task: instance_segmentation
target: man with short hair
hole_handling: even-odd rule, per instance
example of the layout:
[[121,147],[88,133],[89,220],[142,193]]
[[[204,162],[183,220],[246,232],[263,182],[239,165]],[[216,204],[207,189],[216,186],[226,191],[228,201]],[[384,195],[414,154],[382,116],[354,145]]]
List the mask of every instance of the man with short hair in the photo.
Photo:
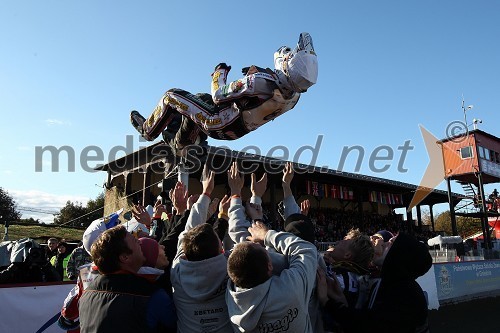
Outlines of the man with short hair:
[[57,255],[58,253],[58,246],[59,242],[57,238],[52,237],[47,240],[47,245],[46,252],[45,250],[47,260],[50,261],[52,257]]
[[[231,279],[228,284],[226,299],[231,321],[236,332],[273,332],[277,331],[298,332],[313,332],[308,306],[314,285],[317,262],[317,250],[313,244],[289,233],[280,233],[269,231],[262,222],[262,210],[259,204],[267,185],[267,177],[265,173],[259,181],[253,173],[251,187],[253,205],[247,205],[247,212],[254,222],[248,227],[241,199],[241,193],[245,177],[240,175],[237,164],[233,163],[228,174],[228,182],[232,196],[229,212],[229,233],[236,245],[228,259],[228,273]],[[283,260],[278,260],[277,254]],[[250,240],[258,244],[245,241]]]
[[[231,279],[226,295],[226,300],[231,321],[236,332],[274,332],[281,331],[303,333],[313,331],[308,311],[308,306],[314,284],[317,265],[317,250],[313,244],[289,233],[270,230],[261,222],[254,222],[249,229],[251,235],[250,239],[253,243],[243,242],[236,245],[229,257],[228,264],[228,272]],[[272,248],[286,256],[289,262],[289,267],[283,270],[279,276],[272,274],[273,266],[267,250],[260,243]]]
[[359,285],[360,277],[369,274],[368,266],[372,261],[374,253],[374,249],[370,239],[367,235],[363,234],[357,229],[351,229],[343,240],[338,241],[330,251],[325,252],[325,262],[330,262],[330,268],[337,277],[350,306],[354,307],[357,303],[359,292]]
[[426,245],[410,235],[400,233],[399,235],[390,239],[381,258],[381,280],[371,291],[368,309],[356,309],[347,306],[344,296],[335,281],[328,281],[324,274],[318,273],[318,295],[322,296],[320,300],[327,310],[341,325],[344,332],[403,332],[428,333],[428,307],[425,295],[416,279],[426,273],[432,267],[432,258]]
[[92,282],[83,293],[79,301],[80,327],[81,332],[170,332],[174,330],[176,319],[173,303],[165,291],[137,274],[145,260],[138,240],[122,226],[116,226],[105,231],[100,235],[91,247],[91,255],[101,275]]
[[[192,196],[188,199],[188,210],[190,207],[190,213],[185,229],[179,236],[178,251],[173,262],[171,273],[171,280],[174,291],[173,296],[178,315],[177,327],[179,333],[203,332],[232,333],[233,329],[230,323],[225,300],[225,293],[228,278],[227,271],[227,255],[222,250],[221,241],[211,225],[206,223],[208,208],[210,204],[210,196],[213,190],[215,173],[205,166],[201,180],[203,191],[194,204],[196,197]],[[173,200],[185,200],[187,196],[185,187],[179,182],[174,189]]]

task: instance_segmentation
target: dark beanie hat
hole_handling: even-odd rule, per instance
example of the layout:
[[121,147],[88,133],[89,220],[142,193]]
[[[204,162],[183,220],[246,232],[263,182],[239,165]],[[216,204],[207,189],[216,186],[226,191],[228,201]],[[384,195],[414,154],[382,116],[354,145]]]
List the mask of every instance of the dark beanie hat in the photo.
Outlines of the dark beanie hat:
[[390,232],[386,230],[379,230],[381,231],[377,231],[374,235],[378,235],[382,237],[384,241],[384,242],[388,242],[394,235]]
[[288,216],[285,222],[285,231],[293,234],[305,240],[314,244],[315,240],[315,230],[314,226],[309,218],[303,214],[295,213]]
[[60,248],[58,247],[64,246],[67,250],[68,248],[68,244],[65,242],[59,242],[57,247]]
[[146,259],[144,266],[152,267],[155,268],[159,253],[159,246],[157,241],[153,239],[145,237],[142,238],[139,238],[139,240],[141,248],[143,254]]

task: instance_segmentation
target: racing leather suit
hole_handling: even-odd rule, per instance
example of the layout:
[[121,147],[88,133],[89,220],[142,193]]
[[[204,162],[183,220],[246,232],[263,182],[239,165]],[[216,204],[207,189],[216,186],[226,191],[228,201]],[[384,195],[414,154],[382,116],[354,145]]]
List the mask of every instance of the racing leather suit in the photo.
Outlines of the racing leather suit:
[[145,122],[143,126],[143,135],[147,140],[152,140],[161,134],[181,113],[182,118],[182,124],[175,138],[183,146],[194,143],[201,131],[212,138],[220,140],[234,140],[240,138],[291,109],[295,106],[301,94],[292,91],[281,85],[278,77],[272,70],[251,66],[243,78],[226,84],[229,67],[221,68],[220,64],[212,74],[211,95],[201,94],[194,95],[184,90],[178,89],[170,89],[165,93],[152,113]]

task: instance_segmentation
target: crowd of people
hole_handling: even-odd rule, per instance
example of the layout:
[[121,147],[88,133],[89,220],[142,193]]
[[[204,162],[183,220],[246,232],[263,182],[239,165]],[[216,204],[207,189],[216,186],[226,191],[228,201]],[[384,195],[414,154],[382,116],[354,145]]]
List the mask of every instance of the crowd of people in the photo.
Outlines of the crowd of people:
[[284,195],[284,230],[271,230],[262,208],[262,197],[267,189],[267,175],[251,175],[251,198],[245,202],[241,196],[244,178],[235,162],[228,171],[227,180],[231,192],[220,199],[212,198],[215,173],[205,168],[201,177],[202,194],[192,196],[180,181],[168,192],[174,209],[172,213],[158,200],[151,211],[142,205],[134,206],[134,220],[146,228],[132,230],[112,216],[95,221],[84,233],[82,248],[90,252],[93,262],[81,267],[77,284],[66,300],[59,321],[61,328],[83,332],[130,331],[191,332],[355,332],[368,331],[427,332],[427,306],[424,293],[414,279],[430,270],[432,261],[426,246],[411,236],[382,229],[372,233],[364,233],[354,227],[324,253],[318,251],[316,245],[318,220],[306,202],[297,203],[290,188],[294,173],[291,163],[284,166],[282,182]]
[[[94,221],[84,233],[81,244],[69,253],[67,243],[52,238],[48,240],[44,261],[49,261],[59,279],[76,280],[75,286],[64,301],[58,325],[69,332],[302,332],[362,332],[367,331],[428,332],[426,296],[415,279],[430,270],[432,259],[425,244],[389,225],[367,225],[365,221],[355,221],[354,215],[321,212],[310,209],[308,201],[297,203],[291,189],[294,172],[290,162],[285,165],[282,178],[284,219],[281,230],[272,230],[269,226],[278,224],[268,220],[262,207],[262,198],[267,189],[267,175],[251,174],[251,199],[242,201],[242,191],[245,177],[234,162],[228,171],[227,178],[230,192],[221,199],[212,198],[215,174],[205,166],[201,179],[202,193],[191,195],[180,181],[168,193],[173,209],[169,212],[160,197],[151,209],[138,204],[133,209],[133,222],[120,222],[118,212]],[[319,232],[323,228],[333,231],[327,240],[336,241],[324,252],[318,251],[316,244],[326,238]],[[349,231],[341,227],[348,220]]]
[[81,244],[72,250],[72,246],[67,243],[64,239],[60,240],[54,237],[50,237],[47,241],[46,247],[42,247],[39,243],[30,238],[25,238],[16,242],[12,242],[9,261],[10,265],[4,269],[0,270],[0,283],[17,283],[50,282],[77,280],[79,273],[79,267],[92,261],[89,253],[83,249]]

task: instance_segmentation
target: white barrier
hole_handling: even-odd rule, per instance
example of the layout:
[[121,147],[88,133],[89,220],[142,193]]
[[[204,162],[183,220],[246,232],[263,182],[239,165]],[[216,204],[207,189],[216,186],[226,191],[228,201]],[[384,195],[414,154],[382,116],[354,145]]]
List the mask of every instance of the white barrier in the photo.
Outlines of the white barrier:
[[434,267],[431,267],[427,273],[417,279],[417,281],[426,294],[427,298],[428,305],[428,309],[432,310],[433,309],[439,309],[440,304],[439,303],[437,287]]
[[[61,310],[62,304],[67,295],[74,285],[74,283],[68,284],[54,284],[47,285],[30,286],[22,287],[0,287],[0,304],[2,304],[0,314],[0,332],[35,333],[49,320],[57,313]],[[43,331],[50,333],[58,333],[65,332],[55,323]]]
[[[74,285],[74,283],[53,283],[43,285],[19,287],[0,287],[0,304],[2,304],[0,315],[0,332],[32,333],[36,332],[48,321],[56,314],[60,312],[62,304],[68,293]],[[431,268],[425,275],[417,279],[418,282],[427,295],[429,309],[439,309],[439,303],[434,268]],[[42,332],[55,333],[65,332],[58,327],[57,323],[55,323]]]

